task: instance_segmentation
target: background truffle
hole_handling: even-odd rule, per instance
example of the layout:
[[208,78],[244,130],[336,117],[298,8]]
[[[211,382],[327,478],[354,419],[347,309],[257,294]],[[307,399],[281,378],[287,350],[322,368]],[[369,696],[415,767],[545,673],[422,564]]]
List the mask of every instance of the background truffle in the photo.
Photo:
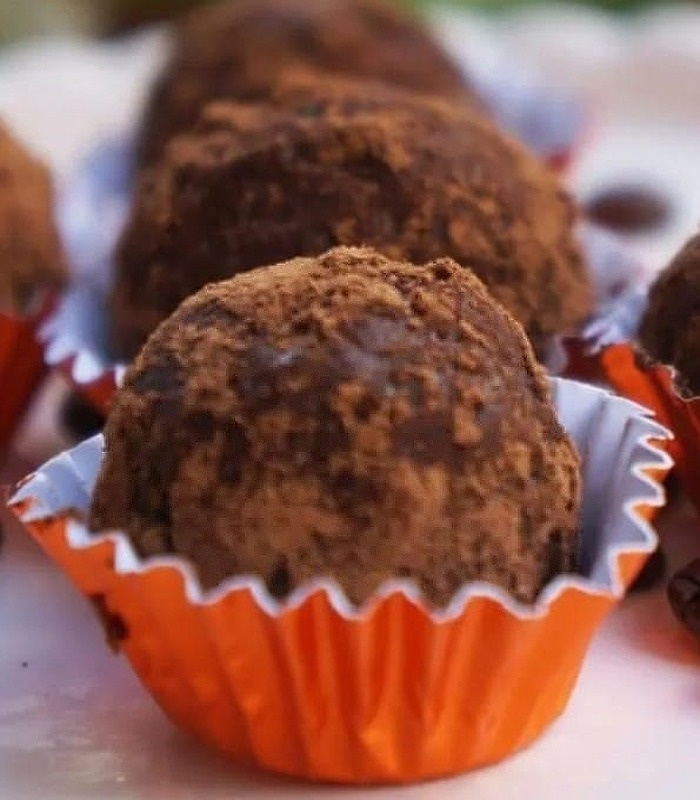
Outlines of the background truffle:
[[679,386],[693,395],[700,395],[700,233],[690,240],[652,286],[649,296],[649,304],[640,328],[640,341],[647,354],[655,361],[674,366],[679,374]]
[[573,234],[577,211],[550,171],[479,113],[377,84],[296,75],[275,85],[264,104],[217,104],[208,108],[195,131],[172,141],[161,164],[143,176],[131,218],[119,247],[113,300],[114,340],[120,356],[133,357],[151,330],[185,298],[207,282],[230,277],[242,271],[304,255],[318,255],[334,245],[369,245],[389,256],[420,263],[447,255],[474,271],[525,328],[542,357],[553,334],[573,332],[590,311],[592,293],[588,275]]
[[239,0],[212,4],[185,16],[177,28],[174,54],[154,88],[144,115],[138,158],[142,164],[151,162],[161,154],[164,146],[173,135],[192,127],[205,104],[214,99],[248,99],[262,93],[284,73],[295,67],[313,68],[325,73],[345,74],[378,80],[428,94],[451,96],[461,102],[478,102],[468,88],[462,75],[417,19],[385,0]]
[[206,587],[238,573],[261,575],[273,595],[281,597],[304,581],[329,574],[337,579],[354,602],[362,602],[390,577],[413,577],[434,604],[445,605],[464,582],[479,579],[495,582],[523,601],[532,601],[551,576],[574,569],[578,534],[579,472],[573,447],[556,419],[545,378],[521,329],[471,273],[445,258],[422,267],[390,261],[370,250],[338,248],[316,259],[299,259],[211,285],[186,301],[151,337],[115,398],[106,429],[106,456],[95,493],[91,516],[92,529],[124,528],[142,555],[177,552],[193,561]]
[[18,313],[25,312],[39,290],[60,288],[65,279],[65,268],[53,215],[53,195],[51,178],[48,170],[25,150],[4,125],[0,122],[0,310]]

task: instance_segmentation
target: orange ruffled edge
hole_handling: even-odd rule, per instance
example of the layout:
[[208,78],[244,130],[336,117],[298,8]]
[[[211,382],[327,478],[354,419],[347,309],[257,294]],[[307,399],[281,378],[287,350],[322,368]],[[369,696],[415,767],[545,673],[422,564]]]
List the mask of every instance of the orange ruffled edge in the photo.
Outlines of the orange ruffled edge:
[[673,432],[675,439],[667,443],[667,449],[674,460],[685,491],[700,510],[700,397],[688,399],[681,397],[675,386],[672,368],[664,365],[645,364],[640,361],[632,344],[625,342],[606,347],[588,360],[589,368],[602,380],[606,381],[620,394],[653,411],[658,421]]
[[[114,572],[114,542],[104,540],[85,550],[74,550],[67,539],[68,515],[28,524],[30,532],[98,609],[113,647],[125,652],[137,674],[172,721],[241,762],[253,763],[281,773],[317,780],[354,783],[410,782],[457,773],[498,761],[533,742],[564,710],[578,677],[592,635],[619,598],[587,593],[575,587],[565,589],[541,616],[521,619],[492,598],[474,597],[456,618],[436,623],[422,607],[400,592],[378,600],[365,616],[349,620],[337,611],[325,590],[314,591],[300,605],[273,616],[260,604],[251,587],[234,589],[210,604],[193,604],[188,598],[184,573],[167,565],[123,576]],[[617,564],[624,587],[634,579],[648,553],[620,553]],[[651,507],[636,508],[642,516],[651,516]]]
[[38,330],[50,307],[50,303],[46,302],[39,313],[26,317],[15,316],[0,311],[0,454],[6,449],[21,419],[31,397],[38,386],[46,370],[44,363],[43,348],[38,339]]

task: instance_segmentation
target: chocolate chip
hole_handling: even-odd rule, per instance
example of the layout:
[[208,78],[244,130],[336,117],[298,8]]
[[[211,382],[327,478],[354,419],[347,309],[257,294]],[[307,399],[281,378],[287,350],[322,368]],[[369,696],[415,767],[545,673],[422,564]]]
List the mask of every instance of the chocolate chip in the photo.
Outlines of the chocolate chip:
[[126,624],[120,615],[111,611],[108,607],[105,596],[98,593],[88,597],[99,618],[104,630],[108,644],[112,650],[117,651],[121,643],[128,635],[128,629]]
[[630,588],[629,592],[641,592],[648,591],[655,588],[661,584],[666,574],[667,568],[667,559],[663,550],[659,547],[649,558]]
[[640,185],[622,185],[601,191],[589,201],[586,208],[588,215],[592,220],[605,227],[623,233],[638,233],[655,230],[663,226],[669,219],[671,212],[670,204],[661,194],[650,188]]
[[700,637],[700,559],[697,559],[675,574],[670,580],[668,588],[668,597],[672,610],[680,622],[691,632]]

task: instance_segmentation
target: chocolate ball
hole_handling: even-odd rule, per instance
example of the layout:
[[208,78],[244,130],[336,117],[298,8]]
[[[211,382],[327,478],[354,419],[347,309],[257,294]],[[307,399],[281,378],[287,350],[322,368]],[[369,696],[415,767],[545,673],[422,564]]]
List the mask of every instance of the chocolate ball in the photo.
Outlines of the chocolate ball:
[[66,279],[65,267],[58,235],[53,216],[53,191],[51,177],[46,167],[26,151],[5,126],[0,123],[0,310],[13,313],[24,313],[42,291],[58,289]]
[[335,245],[371,246],[390,257],[421,263],[447,255],[475,272],[524,327],[543,357],[553,336],[574,331],[590,311],[592,294],[589,277],[574,237],[575,207],[548,170],[479,113],[377,84],[296,75],[278,83],[264,104],[217,104],[208,108],[195,131],[172,141],[162,162],[143,177],[129,224],[120,243],[112,302],[115,347],[121,357],[132,357],[158,323],[186,297],[206,283],[295,257],[317,255]]
[[212,4],[186,15],[177,27],[174,54],[154,87],[143,118],[138,159],[143,164],[151,162],[161,154],[166,143],[173,135],[192,127],[205,104],[216,99],[249,99],[265,91],[280,75],[300,66],[326,73],[342,74],[374,79],[423,93],[450,96],[461,102],[478,102],[460,72],[416,18],[383,0],[239,0]]
[[545,378],[519,325],[495,302],[472,272],[445,258],[420,267],[390,260],[369,249],[337,248],[318,258],[301,259],[249,272],[207,287],[187,300],[150,338],[115,397],[106,428],[106,451],[89,518],[93,529],[125,529],[141,556],[176,553],[192,561],[204,586],[213,587],[232,575],[258,575],[278,598],[314,578],[333,577],[353,602],[362,603],[390,578],[412,578],[436,607],[446,605],[465,581],[484,580],[502,587],[520,601],[531,602],[554,575],[576,569],[581,482],[575,449],[557,420]]
[[680,389],[690,395],[700,395],[700,233],[690,240],[671,263],[660,275],[650,290],[648,307],[641,324],[639,336],[643,350],[656,362],[674,366],[678,372],[678,384]]

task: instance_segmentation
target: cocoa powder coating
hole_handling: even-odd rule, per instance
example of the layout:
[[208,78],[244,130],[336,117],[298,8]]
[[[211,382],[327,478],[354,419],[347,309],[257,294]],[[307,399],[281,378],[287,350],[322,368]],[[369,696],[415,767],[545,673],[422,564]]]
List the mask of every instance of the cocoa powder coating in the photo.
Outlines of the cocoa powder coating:
[[188,299],[149,339],[116,395],[106,429],[106,452],[89,517],[92,529],[124,529],[142,556],[176,553],[191,560],[206,588],[240,574],[260,575],[273,595],[280,598],[310,579],[329,576],[337,580],[354,603],[366,601],[388,578],[413,578],[433,605],[444,606],[466,581],[485,580],[502,587],[521,601],[532,602],[552,576],[576,569],[581,480],[575,450],[556,418],[545,377],[519,325],[494,301],[473,273],[444,258],[421,267],[388,259],[369,249],[337,248],[317,258],[304,258],[249,272],[207,287]]
[[678,385],[683,392],[695,396],[700,395],[700,233],[690,240],[666,269],[660,275],[650,290],[648,307],[642,322],[639,337],[643,350],[656,362],[674,366],[678,372]]
[[478,113],[376,84],[295,74],[271,88],[265,104],[216,104],[209,107],[194,132],[173,140],[162,163],[143,176],[129,223],[120,243],[112,304],[115,347],[121,357],[132,358],[152,330],[184,299],[206,283],[295,257],[317,255],[335,245],[371,246],[390,257],[420,263],[446,256],[473,270],[525,328],[542,357],[554,335],[574,332],[591,310],[592,286],[573,233],[576,208],[547,168]]
[[0,121],[0,310],[16,313],[26,312],[39,291],[59,288],[65,280],[65,267],[53,214],[53,193],[51,177],[45,166],[28,153]]
[[283,74],[297,67],[311,68],[323,73],[342,74],[377,80],[423,93],[453,97],[456,102],[478,102],[459,71],[416,18],[384,0],[238,0],[211,4],[186,15],[176,27],[174,53],[154,87],[142,121],[138,160],[143,165],[157,160],[172,135],[190,129],[208,102],[219,99],[250,99],[262,93]]

